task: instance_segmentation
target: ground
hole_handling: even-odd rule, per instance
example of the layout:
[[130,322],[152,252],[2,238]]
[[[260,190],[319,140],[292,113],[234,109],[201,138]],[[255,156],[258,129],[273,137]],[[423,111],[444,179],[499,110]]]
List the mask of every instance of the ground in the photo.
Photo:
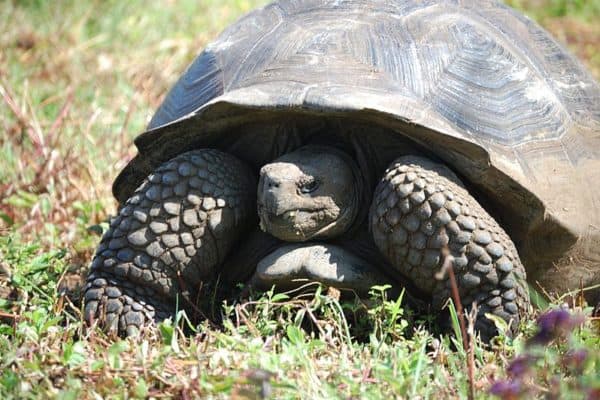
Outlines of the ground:
[[[600,382],[599,329],[586,304],[572,304],[569,318],[559,319],[556,308],[565,299],[537,300],[538,306],[514,340],[500,340],[487,348],[475,342],[473,354],[473,379],[469,379],[469,360],[456,337],[436,334],[429,321],[415,321],[395,299],[382,299],[381,290],[374,289],[372,306],[339,303],[335,291],[319,290],[315,296],[299,297],[268,294],[245,303],[224,305],[222,328],[205,324],[195,328],[196,334],[184,336],[185,316],[174,323],[165,323],[134,340],[116,340],[96,330],[83,330],[77,297],[64,295],[77,287],[77,272],[86,269],[107,219],[117,209],[109,187],[116,174],[135,153],[132,140],[145,126],[164,93],[205,44],[230,22],[265,1],[251,0],[115,1],[79,1],[8,0],[0,8],[0,234],[0,398],[142,398],[149,397],[318,398],[465,397],[472,387],[477,398],[491,396],[490,390],[502,397],[551,394],[558,390],[563,398],[599,395]],[[508,2],[540,22],[584,62],[596,78],[600,79],[600,0],[514,0]],[[542,351],[528,337],[540,337],[552,319],[552,336]],[[360,314],[361,326],[352,321]],[[536,315],[551,315],[539,321]]]

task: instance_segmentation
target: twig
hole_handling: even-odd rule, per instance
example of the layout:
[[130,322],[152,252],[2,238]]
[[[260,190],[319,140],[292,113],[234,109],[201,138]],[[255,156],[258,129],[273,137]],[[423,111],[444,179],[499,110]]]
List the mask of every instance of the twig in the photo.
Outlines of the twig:
[[458,315],[462,339],[463,348],[467,356],[467,365],[469,386],[468,397],[469,400],[474,400],[474,365],[473,350],[471,347],[472,338],[468,334],[466,327],[465,319],[461,300],[453,267],[453,258],[450,254],[448,248],[443,248],[442,253],[444,260],[440,272],[436,274],[436,278],[441,279],[447,271],[450,282],[452,298]]
[[207,317],[205,313],[189,298],[189,292],[186,284],[183,278],[179,269],[177,269],[176,274],[179,284],[181,288],[181,296],[192,309],[194,312],[194,317],[199,315],[207,321],[208,321],[209,325],[214,328],[218,328],[218,325],[214,323],[211,319]]
[[21,127],[24,128],[27,134],[34,146],[39,156],[45,158],[43,139],[41,135],[22,113],[13,97],[15,97],[8,86],[4,82],[0,82],[0,95],[11,111]]
[[[600,288],[600,284],[596,284],[594,285],[576,289],[562,294],[562,295],[554,300],[557,302],[563,301],[566,297],[571,297],[578,292],[585,292],[593,290]],[[552,298],[548,295],[547,293],[548,298]]]
[[330,340],[328,340],[326,333],[320,325],[318,320],[306,303],[305,302],[304,307],[304,308],[307,313],[309,317],[317,328],[320,334],[323,338],[329,342],[330,346],[335,347],[335,343],[334,343]]
[[3,312],[0,311],[0,318],[5,318],[13,320],[18,320],[19,318],[19,316],[15,314],[11,314]]
[[473,307],[472,305],[471,311],[468,315],[468,338],[469,348],[467,354],[468,377],[469,381],[471,400],[474,395],[474,366],[475,362],[474,357],[475,350],[474,349],[474,342],[473,338],[475,337],[475,324],[478,312],[478,307],[476,302],[473,302]]
[[17,330],[17,322],[21,319],[19,318],[21,317],[16,314],[11,314],[5,313],[0,311],[0,318],[5,318],[11,320],[12,320],[13,334],[15,336],[16,336]]
[[66,99],[61,108],[58,115],[54,121],[48,132],[47,136],[49,140],[50,147],[52,148],[56,147],[57,144],[63,130],[61,128],[65,120],[68,115],[73,102],[74,92],[71,87],[66,90],[68,91]]
[[77,317],[77,318],[82,319],[83,317],[83,315],[80,308],[76,307],[75,305],[68,296],[65,295],[64,298],[66,301],[66,302],[70,309],[74,312]]
[[121,148],[123,149],[127,149],[128,145],[127,129],[132,115],[136,108],[136,104],[134,100],[132,99],[127,110],[124,121],[123,122],[119,136],[121,141]]
[[[235,308],[236,314],[236,318],[241,318],[242,321],[248,328],[254,336],[259,337],[261,336],[260,332],[248,319],[245,314],[246,312],[245,308],[238,304]],[[239,321],[235,323],[239,326]]]

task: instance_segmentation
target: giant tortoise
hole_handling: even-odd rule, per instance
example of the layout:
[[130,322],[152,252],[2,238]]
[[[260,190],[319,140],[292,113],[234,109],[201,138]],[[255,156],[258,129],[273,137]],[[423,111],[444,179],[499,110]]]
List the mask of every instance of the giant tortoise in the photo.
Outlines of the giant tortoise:
[[600,88],[580,64],[539,26],[503,4],[487,0],[281,0],[249,14],[227,29],[196,58],[165,98],[145,132],[134,141],[140,153],[121,171],[112,188],[120,206],[94,257],[85,288],[85,317],[119,334],[133,334],[142,325],[171,316],[177,308],[191,309],[207,288],[245,283],[256,288],[291,288],[303,279],[365,295],[373,284],[390,284],[396,292],[402,288],[438,312],[450,296],[449,278],[438,279],[441,265],[449,262],[455,272],[462,303],[468,309],[478,305],[477,329],[487,338],[496,332],[486,313],[505,319],[514,328],[530,303],[527,282],[552,294],[600,283]]

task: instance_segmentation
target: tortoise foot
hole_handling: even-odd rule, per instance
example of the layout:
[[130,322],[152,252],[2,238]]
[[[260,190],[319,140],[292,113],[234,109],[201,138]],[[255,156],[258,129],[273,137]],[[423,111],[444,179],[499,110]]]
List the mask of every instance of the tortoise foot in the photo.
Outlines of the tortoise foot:
[[121,279],[117,277],[105,277],[93,275],[89,277],[84,296],[85,304],[84,317],[90,324],[97,320],[104,331],[129,336],[136,335],[143,326],[149,323],[163,320],[173,315],[174,311],[168,304],[158,301],[156,296],[151,289],[133,285],[130,281]]
[[86,321],[99,320],[104,330],[127,334],[151,321],[159,321],[173,314],[177,307],[191,309],[188,294],[194,294],[206,283],[215,278],[216,267],[222,263],[235,242],[253,219],[255,180],[248,167],[228,154],[213,149],[199,149],[182,154],[161,165],[150,175],[123,206],[102,239],[91,265],[84,296],[86,303]]
[[281,290],[287,290],[296,288],[308,282],[319,282],[325,285],[342,290],[350,291],[361,297],[366,297],[373,286],[388,284],[392,287],[390,296],[397,296],[400,292],[398,284],[382,274],[375,266],[341,247],[324,243],[312,243],[308,244],[292,244],[282,246],[267,256],[259,262],[255,273],[249,285],[260,290],[266,290],[274,286]]
[[371,226],[375,242],[382,252],[395,267],[425,293],[430,294],[434,309],[441,309],[451,296],[451,284],[447,274],[442,280],[435,278],[447,255],[456,275],[458,289],[463,307],[469,311],[475,302],[479,308],[475,328],[486,341],[497,334],[494,322],[485,317],[486,312],[495,315],[510,323],[510,331],[515,332],[521,316],[529,305],[529,300],[525,277],[525,271],[512,241],[499,225],[468,192],[453,173],[444,166],[420,157],[401,157],[391,164],[376,191],[370,214]]

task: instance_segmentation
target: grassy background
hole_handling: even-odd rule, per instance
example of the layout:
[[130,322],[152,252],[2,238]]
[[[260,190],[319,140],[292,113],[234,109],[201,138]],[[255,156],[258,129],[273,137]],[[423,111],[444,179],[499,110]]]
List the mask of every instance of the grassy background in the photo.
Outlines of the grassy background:
[[[365,315],[364,341],[351,341],[346,316],[335,298],[322,293],[313,298],[290,299],[270,296],[225,308],[226,320],[224,331],[202,325],[197,336],[184,338],[173,325],[165,324],[135,340],[113,342],[98,332],[82,330],[78,307],[64,295],[64,288],[76,287],[76,271],[88,266],[105,219],[116,211],[109,184],[135,152],[131,140],[141,132],[166,91],[211,38],[246,11],[266,2],[261,0],[68,1],[23,0],[2,2],[0,13],[0,239],[0,398],[81,398],[99,396],[119,398],[169,395],[187,397],[215,395],[250,399],[272,390],[276,397],[332,398],[413,396],[464,397],[467,386],[464,352],[452,350],[452,338],[436,337],[419,327],[414,335],[411,321],[393,301],[376,301],[377,306]],[[538,20],[585,62],[596,78],[600,78],[600,0],[513,0],[508,2]],[[477,347],[475,387],[479,396],[484,396],[492,380],[506,376],[504,370],[511,356],[522,349],[526,336],[536,328],[531,322],[516,340],[500,343],[493,349]],[[539,390],[550,390],[553,376],[565,377],[560,386],[567,394],[576,380],[550,360],[535,378]],[[556,343],[555,354],[571,347],[599,348],[598,335],[589,324],[566,342]],[[597,356],[587,363],[581,376],[599,376]],[[308,322],[319,335],[311,336],[296,327]]]

